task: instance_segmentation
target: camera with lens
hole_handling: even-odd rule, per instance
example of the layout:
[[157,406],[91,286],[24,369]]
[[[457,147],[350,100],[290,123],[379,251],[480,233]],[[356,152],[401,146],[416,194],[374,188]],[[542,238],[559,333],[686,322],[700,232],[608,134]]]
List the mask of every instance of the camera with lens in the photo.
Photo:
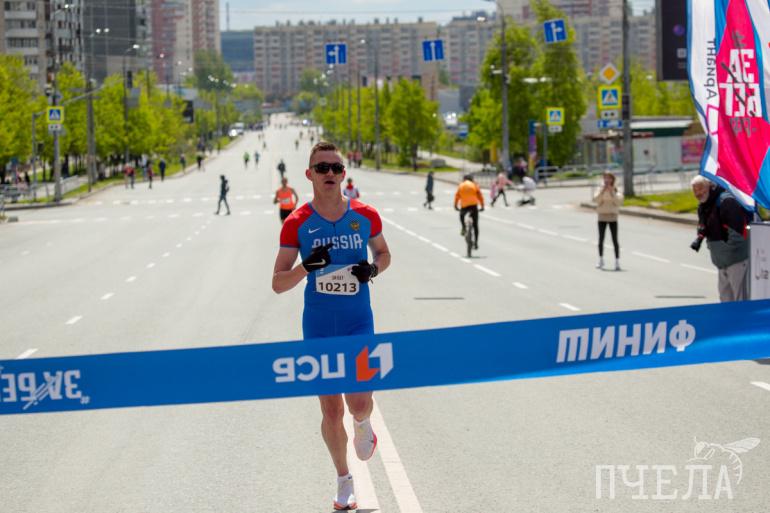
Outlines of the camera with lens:
[[694,251],[698,252],[701,248],[703,241],[705,237],[705,226],[699,225],[697,229],[697,234],[696,239],[692,242],[690,246]]

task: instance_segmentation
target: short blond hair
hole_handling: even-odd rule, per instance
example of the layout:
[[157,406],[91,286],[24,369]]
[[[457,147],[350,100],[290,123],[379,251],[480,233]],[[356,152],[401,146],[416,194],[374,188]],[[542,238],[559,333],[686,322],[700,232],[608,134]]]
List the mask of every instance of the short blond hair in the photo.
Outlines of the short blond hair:
[[315,144],[311,150],[310,157],[308,158],[312,159],[313,155],[319,152],[324,151],[332,151],[339,154],[339,149],[334,143],[326,141],[320,141]]

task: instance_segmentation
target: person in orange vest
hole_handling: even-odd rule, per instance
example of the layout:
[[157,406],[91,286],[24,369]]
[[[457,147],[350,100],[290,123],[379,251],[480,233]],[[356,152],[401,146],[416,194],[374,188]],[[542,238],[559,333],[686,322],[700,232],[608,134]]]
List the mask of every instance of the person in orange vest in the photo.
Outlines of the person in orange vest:
[[282,186],[276,192],[273,203],[275,204],[279,204],[280,221],[282,225],[285,220],[294,210],[299,200],[298,196],[295,190],[288,186],[288,178],[282,178],[281,182]]

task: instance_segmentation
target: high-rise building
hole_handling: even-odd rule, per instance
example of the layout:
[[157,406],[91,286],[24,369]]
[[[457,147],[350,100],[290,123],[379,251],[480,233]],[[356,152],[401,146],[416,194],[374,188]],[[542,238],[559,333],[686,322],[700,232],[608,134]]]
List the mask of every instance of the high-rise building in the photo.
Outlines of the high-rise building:
[[490,15],[482,11],[466,16],[454,17],[442,30],[442,35],[445,35],[447,68],[451,82],[458,85],[476,85],[479,80],[479,71],[482,64],[489,44],[500,27],[499,18]]
[[240,30],[238,31],[225,31],[221,32],[221,51],[223,59],[231,68],[234,73],[242,73],[253,72],[255,64],[254,57],[254,32],[250,30]]
[[83,19],[83,0],[70,0],[66,3],[54,2],[50,0],[4,0],[3,7],[0,11],[0,52],[21,57],[32,78],[42,87],[46,84],[52,72],[66,62],[71,62],[79,69],[83,70],[83,52],[81,35]]
[[[622,16],[622,0],[551,0],[551,4],[562,11],[567,17],[602,16]],[[529,0],[501,0],[500,3],[506,15],[520,20],[531,19],[533,15]]]
[[219,52],[221,48],[220,43],[218,0],[152,0],[152,54],[153,68],[161,83],[178,83],[183,81],[185,76],[193,71],[195,52],[202,50],[210,50]]
[[373,23],[364,25],[333,21],[322,24],[311,22],[294,25],[289,23],[268,27],[256,27],[254,31],[254,54],[257,85],[271,98],[285,98],[297,93],[302,72],[307,69],[327,70],[325,44],[336,42],[347,43],[347,64],[327,71],[331,82],[351,80],[354,84],[359,72],[367,83],[372,83],[376,73],[380,80],[395,80],[401,77],[420,79],[430,98],[436,98],[438,75],[437,63],[423,63],[422,40],[437,38],[438,26],[433,22],[399,23],[397,19],[387,19],[382,24],[376,18]]
[[132,46],[137,45],[146,49],[150,42],[149,4],[148,0],[88,0],[84,5],[83,25],[83,45],[85,56],[85,70],[98,82],[102,82],[106,76],[121,73],[124,65],[132,71],[146,66],[146,53],[141,49],[135,50]]

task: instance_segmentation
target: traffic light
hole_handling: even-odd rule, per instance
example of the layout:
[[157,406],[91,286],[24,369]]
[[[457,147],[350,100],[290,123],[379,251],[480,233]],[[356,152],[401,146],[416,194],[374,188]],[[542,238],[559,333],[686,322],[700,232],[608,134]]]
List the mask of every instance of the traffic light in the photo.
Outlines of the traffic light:
[[126,83],[126,88],[129,89],[133,89],[133,77],[132,72],[131,70],[127,70],[125,79]]

